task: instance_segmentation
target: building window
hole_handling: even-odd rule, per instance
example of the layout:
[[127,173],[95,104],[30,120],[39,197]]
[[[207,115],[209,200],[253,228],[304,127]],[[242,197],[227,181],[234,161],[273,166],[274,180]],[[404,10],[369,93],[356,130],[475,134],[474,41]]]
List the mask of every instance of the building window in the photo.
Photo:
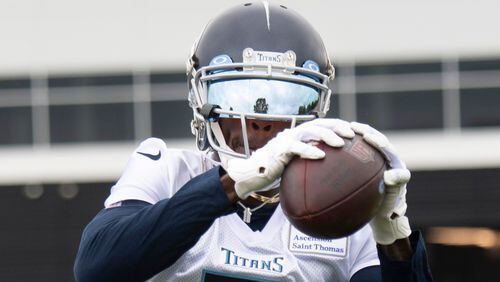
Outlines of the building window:
[[31,107],[9,107],[7,108],[0,108],[0,126],[1,130],[0,139],[0,144],[4,145],[9,144],[29,144],[33,142],[32,131],[32,120]]
[[66,142],[83,142],[106,141],[133,140],[134,134],[133,105],[130,103],[122,103],[118,104],[101,104],[79,105],[50,106],[50,120],[51,142],[57,143]]
[[415,62],[413,63],[399,63],[377,64],[360,64],[355,67],[355,72],[357,76],[374,75],[386,75],[401,74],[424,73],[441,72],[441,62]]
[[186,74],[184,73],[152,73],[150,76],[150,83],[153,84],[174,83],[183,83],[187,86],[187,81]]
[[441,91],[414,91],[410,92],[374,93],[363,93],[357,95],[357,113],[359,121],[370,124],[376,128],[383,130],[418,129],[430,129],[443,127],[443,105]]
[[133,76],[130,74],[115,74],[111,75],[101,75],[79,76],[70,76],[50,77],[48,80],[48,87],[52,88],[57,87],[74,87],[93,86],[128,85],[132,85],[133,81]]
[[462,89],[460,93],[461,109],[461,120],[462,126],[467,127],[496,126],[500,126],[500,88],[485,88],[481,89]]
[[188,104],[187,100],[180,101],[168,101],[152,102],[152,130],[153,136],[163,138],[182,138],[191,137],[190,123],[193,117],[192,111]]
[[460,61],[459,64],[460,71],[479,71],[496,70],[500,70],[500,59],[498,58],[491,58],[491,59],[469,60],[465,60],[465,59]]

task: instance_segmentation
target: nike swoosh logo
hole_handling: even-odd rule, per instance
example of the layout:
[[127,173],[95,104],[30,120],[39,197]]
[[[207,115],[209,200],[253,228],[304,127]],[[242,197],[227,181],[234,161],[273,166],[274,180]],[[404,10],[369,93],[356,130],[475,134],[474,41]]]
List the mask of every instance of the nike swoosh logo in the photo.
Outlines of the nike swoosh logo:
[[161,151],[159,151],[156,155],[144,153],[142,152],[137,152],[137,153],[147,157],[150,158],[150,159],[155,161],[160,159],[161,155]]

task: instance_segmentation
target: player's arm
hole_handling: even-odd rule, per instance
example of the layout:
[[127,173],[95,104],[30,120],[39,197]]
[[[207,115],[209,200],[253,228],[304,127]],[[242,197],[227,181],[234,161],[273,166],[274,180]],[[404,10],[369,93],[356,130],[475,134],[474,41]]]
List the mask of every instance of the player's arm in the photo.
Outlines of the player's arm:
[[406,281],[432,281],[432,276],[429,267],[425,248],[425,244],[419,231],[415,231],[407,238],[399,239],[389,245],[377,245],[378,256],[380,261],[380,266],[372,266],[364,268],[355,273],[350,280],[350,282]]
[[399,239],[389,245],[377,245],[381,267],[382,281],[433,281],[426,254],[425,243],[421,234],[419,231],[415,231],[407,238]]
[[74,268],[75,276],[77,281],[143,281],[149,278],[170,266],[183,254],[192,247],[211,225],[216,218],[234,212],[234,191],[229,193],[229,198],[225,191],[231,191],[231,181],[223,176],[221,181],[222,170],[217,167],[187,182],[172,198],[163,200],[153,205],[140,201],[124,201],[122,206],[103,210],[88,224],[83,233]]

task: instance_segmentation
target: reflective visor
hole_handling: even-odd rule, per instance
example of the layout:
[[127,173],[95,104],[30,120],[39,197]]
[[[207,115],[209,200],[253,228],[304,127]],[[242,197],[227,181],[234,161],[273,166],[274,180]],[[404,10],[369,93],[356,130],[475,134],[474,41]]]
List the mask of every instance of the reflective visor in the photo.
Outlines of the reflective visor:
[[306,115],[311,113],[316,107],[318,103],[320,95],[318,90],[309,86],[291,82],[275,80],[259,79],[241,79],[217,81],[210,82],[208,86],[208,103],[218,105],[224,110],[228,110],[245,113],[254,113],[284,115]]

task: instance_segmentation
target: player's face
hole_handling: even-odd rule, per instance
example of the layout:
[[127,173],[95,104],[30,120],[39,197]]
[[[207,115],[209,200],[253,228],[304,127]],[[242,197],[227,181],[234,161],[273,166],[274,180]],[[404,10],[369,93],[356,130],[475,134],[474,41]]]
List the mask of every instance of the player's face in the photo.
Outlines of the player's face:
[[[271,139],[277,135],[277,134],[285,129],[290,127],[291,122],[275,121],[268,121],[247,119],[246,124],[248,135],[249,146],[251,151],[254,151],[262,147]],[[227,145],[236,152],[245,154],[243,136],[241,128],[241,121],[237,118],[222,118],[218,120]]]

